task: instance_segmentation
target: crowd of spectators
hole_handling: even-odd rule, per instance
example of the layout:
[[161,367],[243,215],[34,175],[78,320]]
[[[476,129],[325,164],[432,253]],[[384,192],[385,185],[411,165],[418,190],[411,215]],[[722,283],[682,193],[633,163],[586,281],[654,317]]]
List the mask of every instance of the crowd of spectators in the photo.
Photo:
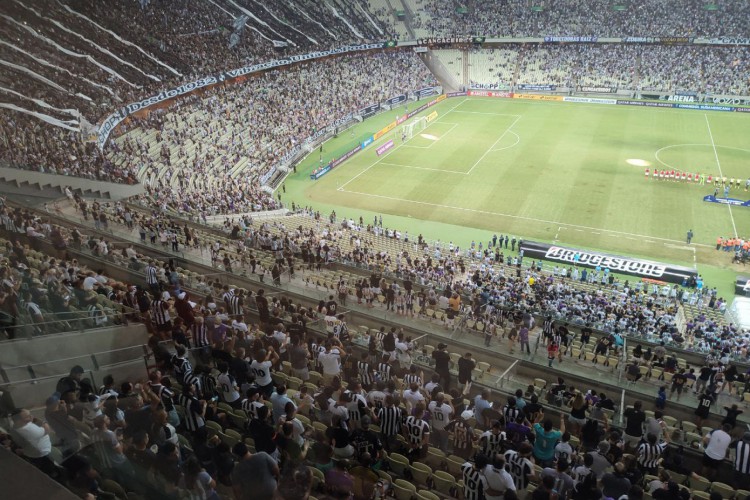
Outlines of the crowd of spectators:
[[[624,491],[633,499],[641,498],[638,487],[681,490],[683,467],[659,440],[672,437],[656,415],[654,426],[647,422],[640,405],[627,412],[624,430],[615,429],[605,416],[613,402],[604,396],[581,392],[560,382],[550,389],[551,401],[569,403],[559,422],[539,407],[540,393],[532,387],[503,402],[487,390],[466,402],[463,392],[476,365],[469,355],[453,363],[442,345],[426,361],[415,344],[397,330],[361,331],[357,339],[350,336],[342,300],[335,295],[311,309],[278,296],[221,285],[206,288],[202,297],[187,292],[169,264],[145,260],[143,281],[129,286],[80,268],[64,255],[64,245],[84,245],[104,256],[114,251],[105,243],[63,231],[31,212],[5,208],[0,216],[5,230],[56,242],[61,255],[34,260],[23,257],[29,250],[18,244],[8,247],[8,267],[1,272],[16,292],[44,295],[23,266],[35,269],[44,288],[66,287],[85,301],[100,294],[130,304],[150,330],[157,368],[146,381],[105,379],[99,389],[82,379],[82,371],[75,367],[46,402],[45,418],[37,420],[25,409],[15,412],[8,445],[79,494],[104,495],[118,485],[148,497],[156,492],[189,493],[206,498],[233,494],[238,498],[305,498],[305,494],[341,496],[352,494],[356,477],[372,488],[400,488],[410,466],[398,461],[430,462],[430,444],[463,460],[447,467],[454,480],[463,479],[466,498],[480,488],[530,489],[542,497],[551,487],[545,477],[562,477],[572,497],[588,499]],[[612,286],[583,294],[572,283],[590,280],[575,269],[556,269],[550,278],[537,270],[505,266],[503,278],[492,263],[510,258],[520,262],[514,237],[509,252],[502,237],[462,250],[424,244],[420,234],[416,239],[425,260],[396,255],[391,265],[406,277],[402,289],[410,293],[410,281],[423,285],[425,276],[450,275],[441,291],[429,286],[413,304],[461,312],[461,297],[474,296],[470,308],[500,326],[514,324],[523,350],[523,328],[534,328],[527,311],[560,311],[559,321],[540,325],[549,346],[563,345],[568,323],[586,327],[584,321],[614,334],[598,338],[605,352],[617,349],[617,337],[632,325],[672,332],[670,316],[678,296],[670,290],[657,290],[636,315],[637,302],[648,295]],[[369,240],[379,233],[408,239],[408,235],[373,224],[368,232],[351,220],[337,224],[334,216],[330,225],[322,224],[319,235],[291,231],[279,238],[281,224],[245,227],[246,247],[280,251],[279,244],[312,248],[319,259],[333,258],[336,243],[360,238],[365,255]],[[735,337],[725,329],[704,369],[694,374],[697,391],[718,394],[739,375],[728,363]],[[722,433],[737,436],[730,426],[702,435],[709,458],[702,473],[711,480],[729,447]],[[663,345],[653,350],[633,352],[633,358],[668,369],[671,357]],[[116,219],[137,228],[148,220],[119,205]],[[151,214],[150,222],[164,224],[153,238],[161,242],[161,231],[184,234],[184,227],[167,224],[164,215]],[[85,212],[106,227],[110,223],[104,205],[92,204]],[[367,281],[375,293],[397,294],[392,280]],[[656,472],[658,458],[665,458],[665,476],[643,482],[644,475]],[[52,445],[62,454],[62,470],[52,463]],[[746,485],[748,471],[740,468],[736,487]],[[247,470],[256,472],[262,480],[247,484]],[[137,260],[144,260],[129,247],[118,251]],[[594,279],[613,286],[615,281],[603,273]],[[423,371],[429,364],[437,374],[428,381]],[[737,457],[743,457],[744,439],[739,433]],[[312,479],[313,472],[305,464],[322,471],[322,478]],[[432,468],[442,470],[447,458],[442,456]],[[421,488],[430,486],[425,480],[410,476]],[[176,343],[174,355],[160,341]],[[388,467],[392,482],[377,473]],[[520,314],[494,314],[511,307]],[[704,478],[692,475],[696,490]],[[352,291],[360,298],[361,284]]]
[[259,76],[249,85],[224,86],[183,100],[142,119],[134,119],[129,126],[130,132],[115,140],[106,153],[111,162],[129,170],[141,170],[141,178],[157,206],[193,215],[225,213],[240,213],[277,208],[277,202],[260,188],[259,178],[277,166],[284,155],[301,146],[308,137],[332,124],[334,119],[354,114],[361,108],[399,94],[435,84],[435,79],[416,55],[410,52],[380,52],[372,54],[349,55],[334,59],[301,65],[290,69],[269,71]]
[[[205,498],[304,499],[308,496],[363,499],[381,497],[404,488],[434,489],[447,496],[521,498],[550,498],[551,491],[567,499],[623,498],[640,500],[646,490],[656,498],[690,498],[689,488],[702,492],[716,476],[731,446],[737,458],[734,488],[747,487],[750,476],[746,460],[750,436],[737,431],[737,406],[718,429],[694,427],[705,446],[702,476],[687,470],[680,452],[666,448],[674,431],[660,409],[649,418],[641,401],[624,411],[623,427],[615,427],[608,417],[616,406],[608,396],[568,385],[560,378],[548,388],[530,386],[506,399],[486,388],[471,397],[467,391],[477,365],[469,352],[454,361],[442,343],[425,357],[413,341],[395,328],[361,331],[356,338],[350,334],[341,305],[333,295],[313,310],[276,296],[225,286],[199,298],[145,270],[142,317],[154,332],[151,343],[155,366],[146,380],[116,380],[109,375],[96,388],[77,365],[57,383],[57,391],[46,399],[44,418],[36,418],[26,409],[15,410],[5,444],[83,498],[112,496],[121,489],[146,498],[162,495]],[[724,376],[713,360],[693,378],[698,390],[722,392]],[[550,325],[546,341],[552,346],[564,332],[559,323]],[[659,366],[661,353],[639,352],[632,355]],[[520,330],[532,326],[523,314],[510,320]],[[541,404],[546,401],[561,406],[559,417]],[[257,313],[259,322],[251,322],[249,312]]]
[[[738,95],[747,95],[750,91],[746,77],[747,69],[747,47],[687,46],[574,44],[570,45],[543,45],[502,47],[495,50],[490,49],[474,50],[470,53],[470,64],[480,67],[500,66],[498,70],[488,72],[481,80],[470,71],[471,83],[478,85],[502,82],[509,84],[538,84],[542,85],[612,87],[622,89],[667,92],[685,90],[700,93]],[[518,78],[512,78],[517,63]]]
[[[91,123],[125,103],[216,71],[313,49],[393,37],[393,14],[378,3],[375,8],[346,0],[334,0],[324,3],[302,0],[272,6],[252,1],[182,1],[116,2],[106,6],[90,0],[75,0],[47,5],[6,1],[0,8],[0,30],[7,42],[2,45],[3,74],[0,78],[4,103],[48,116],[54,125],[27,113],[3,108],[5,128],[0,143],[0,158],[23,168],[132,183],[143,165],[111,163],[75,140],[75,155],[60,147],[68,134],[59,130],[74,129],[87,136]],[[533,10],[522,2],[504,2],[501,15],[485,15],[498,7],[481,0],[466,2],[466,14],[451,1],[421,2],[406,1],[417,36],[473,34],[496,35],[586,35],[609,36],[712,35],[742,36],[746,4],[717,2],[718,10],[707,10],[696,0],[678,5],[650,0],[629,3],[624,11],[615,10],[605,1],[574,0]],[[678,90],[686,87],[699,92],[748,94],[746,49],[739,47],[673,47],[627,46],[607,47],[523,48],[518,83],[600,85],[628,87],[640,80],[642,90]],[[240,187],[233,193],[234,202],[223,204],[208,199],[196,204],[208,211],[232,211],[241,196],[259,197],[257,182]],[[236,17],[245,15],[246,25],[237,43],[229,47]],[[393,85],[392,79],[382,77],[393,69],[384,66],[373,85]],[[271,200],[255,201],[242,208],[265,209],[275,207]],[[329,100],[336,116],[347,112],[347,102]],[[218,163],[236,165],[237,151],[228,151]],[[273,152],[281,154],[300,142],[296,137]],[[152,187],[165,181],[175,188],[179,183],[160,174]],[[230,185],[199,185],[198,189],[231,189]],[[513,72],[509,61],[498,78],[504,79]],[[339,80],[347,79],[348,64],[341,64]],[[396,70],[401,78],[412,68],[401,65]],[[623,64],[638,60],[636,73]],[[475,85],[497,85],[472,77]],[[333,75],[325,63],[320,71]],[[182,200],[170,200],[171,205],[179,205]],[[30,133],[40,138],[29,141]]]
[[728,1],[716,2],[717,10],[706,9],[706,3],[700,0],[679,1],[639,0],[617,4],[604,0],[574,0],[537,2],[533,7],[526,2],[511,0],[499,2],[488,0],[468,0],[460,4],[467,10],[460,13],[458,4],[449,0],[433,2],[425,0],[406,0],[412,14],[411,25],[417,37],[472,36],[502,37],[547,36],[640,37],[674,36],[703,37],[727,36],[732,37],[746,37],[750,34],[745,20],[750,14],[748,4]]

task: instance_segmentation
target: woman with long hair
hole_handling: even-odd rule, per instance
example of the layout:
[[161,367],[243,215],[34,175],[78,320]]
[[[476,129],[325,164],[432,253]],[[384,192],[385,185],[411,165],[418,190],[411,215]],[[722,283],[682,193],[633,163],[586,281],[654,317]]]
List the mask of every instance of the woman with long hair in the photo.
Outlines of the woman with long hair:
[[586,422],[586,411],[589,405],[588,401],[584,398],[583,394],[579,390],[570,401],[569,404],[571,411],[568,419],[571,426],[570,431],[578,437],[580,438],[581,429]]

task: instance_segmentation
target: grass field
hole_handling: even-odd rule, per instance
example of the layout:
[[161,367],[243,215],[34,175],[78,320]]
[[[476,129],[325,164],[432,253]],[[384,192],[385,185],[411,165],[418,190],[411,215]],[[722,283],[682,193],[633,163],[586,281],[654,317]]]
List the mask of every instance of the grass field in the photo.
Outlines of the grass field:
[[[750,193],[744,191],[744,179],[750,177],[750,117],[741,114],[484,98],[449,98],[428,111],[438,111],[438,117],[404,143],[401,139],[401,126],[319,180],[311,181],[308,174],[321,160],[317,151],[298,167],[298,173],[286,179],[287,200],[317,208],[326,214],[334,209],[341,215],[371,219],[376,214],[383,215],[384,225],[465,246],[472,240],[488,240],[494,232],[643,257],[691,266],[697,265],[709,284],[728,291],[737,271],[729,264],[730,256],[714,251],[716,236],[750,235],[750,209],[702,202],[702,196],[713,193],[713,187],[690,183],[657,181],[644,178],[644,167],[631,164],[648,162],[652,168],[666,168],[743,178],[743,189],[731,191],[730,196],[750,200]],[[393,119],[394,113],[404,113],[403,109],[368,120],[324,145],[323,160],[337,156]],[[392,138],[397,146],[378,158],[375,147]],[[693,246],[684,245],[687,229],[694,229]]]

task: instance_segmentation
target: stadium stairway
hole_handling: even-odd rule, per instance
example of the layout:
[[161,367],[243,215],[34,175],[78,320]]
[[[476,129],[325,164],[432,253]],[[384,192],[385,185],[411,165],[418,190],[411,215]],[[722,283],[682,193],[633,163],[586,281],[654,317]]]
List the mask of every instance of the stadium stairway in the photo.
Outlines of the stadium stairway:
[[59,198],[65,187],[70,187],[74,191],[85,197],[103,198],[118,200],[142,194],[145,190],[142,185],[132,185],[112,183],[75,177],[37,172],[5,167],[0,167],[0,192],[17,195],[20,189],[32,196],[46,198],[48,194],[50,199]]

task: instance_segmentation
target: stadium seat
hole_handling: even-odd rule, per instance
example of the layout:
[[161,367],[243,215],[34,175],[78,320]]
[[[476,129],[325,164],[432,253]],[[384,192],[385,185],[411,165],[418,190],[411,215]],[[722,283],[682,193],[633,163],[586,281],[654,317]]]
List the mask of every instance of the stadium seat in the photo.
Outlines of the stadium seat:
[[230,449],[237,443],[242,442],[242,436],[236,431],[232,429],[226,429],[223,434],[219,435],[222,442],[228,445]]
[[681,427],[683,431],[688,432],[696,432],[697,430],[697,425],[694,423],[686,420],[682,420],[684,421],[681,421]]
[[698,448],[698,445],[702,442],[702,438],[699,434],[691,432],[687,432],[685,435],[685,444],[689,446],[694,448]]
[[241,410],[235,410],[228,414],[233,426],[239,429],[244,429],[249,420],[246,412],[240,409]]
[[325,477],[322,471],[312,466],[308,466],[308,469],[311,471],[313,480],[312,485],[311,491],[316,491],[319,489],[320,485],[325,484]]
[[707,492],[711,486],[711,482],[707,478],[700,476],[690,477],[690,486],[691,490],[696,491]]
[[679,421],[675,418],[671,416],[668,416],[664,415],[662,419],[667,426],[672,427],[676,427],[678,422]]
[[437,470],[433,472],[433,480],[436,490],[443,495],[451,497],[456,486],[456,479],[450,474],[441,470]]
[[291,362],[287,361],[282,361],[282,371],[288,375],[292,375],[292,367]]
[[102,479],[99,485],[101,490],[105,492],[113,495],[119,500],[127,500],[128,496],[124,488],[117,482],[111,479]]
[[462,474],[461,466],[467,461],[461,457],[454,455],[449,455],[446,460],[448,468],[449,473],[456,477],[460,477]]
[[432,475],[432,469],[427,465],[423,463],[419,462],[413,462],[411,465],[411,472],[413,481],[421,485],[429,485],[429,480]]
[[428,449],[427,456],[425,462],[434,470],[439,470],[444,468],[444,464],[447,459],[445,452],[435,447],[430,446]]
[[719,482],[713,482],[710,487],[710,491],[717,493],[721,495],[723,499],[729,499],[734,498],[736,493],[735,489],[731,486],[727,484]]
[[440,500],[440,497],[429,491],[425,490],[419,490],[417,496],[418,500]]
[[408,459],[404,456],[398,453],[392,453],[388,455],[389,466],[390,464],[390,469],[396,476],[404,477],[405,471],[409,469],[409,463]]
[[416,486],[402,479],[396,479],[392,485],[394,493],[396,500],[412,500],[416,495],[417,491]]
[[224,432],[220,424],[214,421],[210,420],[206,420],[205,422],[205,426],[207,430],[209,436],[217,435]]

